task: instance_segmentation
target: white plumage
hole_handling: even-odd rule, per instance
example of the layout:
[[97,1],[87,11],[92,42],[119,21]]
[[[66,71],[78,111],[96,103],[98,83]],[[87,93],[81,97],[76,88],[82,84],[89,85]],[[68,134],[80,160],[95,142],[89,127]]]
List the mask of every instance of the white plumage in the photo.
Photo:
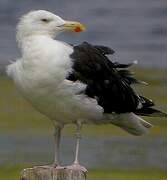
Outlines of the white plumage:
[[78,31],[76,28],[80,28],[82,31],[83,26],[77,22],[72,22],[66,21],[55,15],[46,11],[40,10],[38,11],[33,11],[22,17],[17,28],[17,38],[20,49],[21,49],[22,57],[7,67],[7,73],[14,81],[21,94],[39,111],[51,119],[60,127],[67,123],[75,123],[79,122],[90,123],[104,123],[109,122],[121,127],[134,134],[140,135],[146,132],[151,125],[132,113],[118,114],[107,114],[103,113],[103,108],[98,104],[96,100],[78,92],[85,90],[86,84],[76,81],[75,83],[65,79],[72,70],[73,60],[69,57],[73,52],[73,47],[68,44],[53,39],[56,35],[65,30]]
[[61,123],[69,123],[79,120],[77,119],[90,120],[102,119],[103,109],[99,106],[98,106],[96,101],[83,95],[77,95],[78,91],[84,90],[86,85],[80,82],[72,83],[65,78],[71,70],[72,62],[69,56],[73,51],[72,47],[63,43],[41,35],[37,35],[32,37],[28,37],[23,43],[23,57],[8,67],[8,73],[14,80],[18,88],[25,98],[31,102],[34,107],[47,116],[53,120],[58,121]]

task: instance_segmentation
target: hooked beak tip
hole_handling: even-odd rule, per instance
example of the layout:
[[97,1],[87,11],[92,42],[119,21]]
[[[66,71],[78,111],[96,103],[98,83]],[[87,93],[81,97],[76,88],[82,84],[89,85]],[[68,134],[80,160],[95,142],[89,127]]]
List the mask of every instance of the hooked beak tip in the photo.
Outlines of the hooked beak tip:
[[64,23],[64,28],[68,30],[70,30],[74,32],[81,32],[85,30],[86,29],[84,25],[79,22],[71,21],[66,21],[65,25]]

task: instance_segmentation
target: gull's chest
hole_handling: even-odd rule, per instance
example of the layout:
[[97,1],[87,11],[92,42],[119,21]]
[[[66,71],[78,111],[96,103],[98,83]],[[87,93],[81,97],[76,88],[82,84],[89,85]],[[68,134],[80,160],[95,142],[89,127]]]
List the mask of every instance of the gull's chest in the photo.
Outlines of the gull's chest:
[[71,70],[72,64],[70,57],[72,50],[67,48],[63,52],[63,47],[59,48],[54,48],[49,45],[46,49],[44,48],[34,47],[31,51],[27,50],[22,59],[11,66],[13,72],[12,76],[19,90],[26,99],[31,102],[34,107],[44,114],[52,118],[66,112],[67,114],[67,108],[65,108],[67,104],[71,103],[71,95],[67,88],[64,84],[64,81]]
[[26,46],[23,52],[23,56],[21,62],[22,66],[22,70],[19,72],[23,74],[22,75],[23,80],[27,81],[32,87],[33,88],[48,86],[48,88],[52,88],[53,85],[57,85],[61,83],[66,78],[67,74],[71,71],[72,65],[72,61],[70,57],[70,56],[73,51],[71,47],[64,44],[58,41],[48,41],[50,42],[44,44],[44,41],[35,41],[33,42],[32,42]]
[[37,103],[39,102],[46,101],[50,102],[57,97],[63,95],[62,89],[60,88],[66,77],[71,70],[72,66],[72,62],[70,56],[73,51],[71,47],[64,44],[60,42],[50,42],[46,44],[42,44],[45,42],[36,41],[30,43],[25,46],[23,53],[23,57],[17,62],[11,66],[11,75],[15,82],[18,88],[26,98]]
[[25,72],[28,73],[32,73],[31,77],[32,76],[34,75],[37,79],[38,78],[43,81],[47,81],[47,78],[51,79],[55,79],[57,81],[62,80],[65,78],[66,74],[68,74],[71,69],[72,65],[72,61],[70,57],[70,56],[73,51],[71,47],[65,45],[65,44],[58,42],[51,43],[44,45],[42,45],[39,41],[38,44],[34,44],[31,48],[27,48],[25,53],[23,57],[23,67]]
[[[92,119],[101,117],[101,108],[98,107],[96,102],[91,101],[83,95],[77,95],[78,88],[73,87],[77,85],[66,81],[67,74],[72,71],[73,62],[69,56],[73,53],[73,49],[70,46],[57,42],[60,45],[55,47],[52,43],[48,43],[47,46],[43,46],[40,42],[37,46],[35,43],[32,47],[28,45],[25,49],[22,59],[19,60],[8,68],[8,73],[14,80],[18,88],[23,95],[37,110],[46,115],[51,119],[60,120],[64,122],[72,122],[82,116],[84,120],[90,118]],[[86,87],[83,85],[83,89]],[[79,86],[79,92],[81,87]]]

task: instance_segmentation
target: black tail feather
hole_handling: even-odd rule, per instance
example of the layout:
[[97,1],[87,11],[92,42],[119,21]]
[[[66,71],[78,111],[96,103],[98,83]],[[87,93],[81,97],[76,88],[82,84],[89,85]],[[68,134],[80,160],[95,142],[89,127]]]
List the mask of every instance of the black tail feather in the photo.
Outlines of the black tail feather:
[[161,111],[150,107],[146,108],[138,109],[135,113],[135,114],[143,116],[159,117],[166,117],[167,119],[167,113]]

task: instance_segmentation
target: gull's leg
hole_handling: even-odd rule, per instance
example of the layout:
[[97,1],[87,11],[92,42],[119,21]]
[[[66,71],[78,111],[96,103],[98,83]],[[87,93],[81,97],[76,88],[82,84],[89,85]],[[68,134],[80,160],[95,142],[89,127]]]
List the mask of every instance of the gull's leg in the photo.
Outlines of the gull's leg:
[[38,166],[38,167],[45,168],[51,167],[51,166],[57,169],[64,169],[65,167],[60,166],[60,152],[59,154],[60,145],[61,131],[64,126],[65,125],[59,124],[54,124],[54,133],[55,147],[54,160],[53,164],[49,165],[42,166]]
[[86,172],[87,170],[87,169],[79,164],[78,155],[79,157],[79,146],[81,137],[81,133],[82,123],[79,121],[78,120],[76,126],[77,124],[76,134],[76,143],[75,158],[74,162],[71,166],[67,166],[68,169],[80,170]]
[[54,136],[55,142],[55,148],[54,161],[53,166],[57,168],[64,168],[60,166],[60,143],[61,135],[61,131],[63,127],[63,125],[58,125],[60,124],[56,125],[55,126]]
[[61,134],[61,130],[60,126],[55,126],[54,133],[55,147],[54,161],[53,165],[54,163],[54,166],[56,166],[60,165],[60,157],[59,152],[60,142]]
[[80,122],[76,122],[78,123],[75,125],[77,125],[76,134],[76,143],[75,156],[74,164],[79,164],[78,155],[79,157],[79,148],[81,136],[81,132],[82,124]]

